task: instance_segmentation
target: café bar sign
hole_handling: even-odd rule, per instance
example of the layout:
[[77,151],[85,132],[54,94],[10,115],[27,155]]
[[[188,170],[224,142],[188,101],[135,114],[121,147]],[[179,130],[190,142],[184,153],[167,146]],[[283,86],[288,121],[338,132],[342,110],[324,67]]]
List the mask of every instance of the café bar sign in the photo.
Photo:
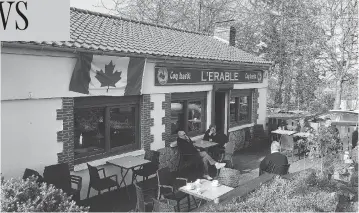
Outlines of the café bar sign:
[[158,86],[176,85],[193,84],[203,84],[226,83],[263,83],[263,71],[237,71],[233,70],[229,71],[221,70],[211,70],[207,69],[205,70],[195,69],[173,68],[159,67],[155,67],[155,85]]

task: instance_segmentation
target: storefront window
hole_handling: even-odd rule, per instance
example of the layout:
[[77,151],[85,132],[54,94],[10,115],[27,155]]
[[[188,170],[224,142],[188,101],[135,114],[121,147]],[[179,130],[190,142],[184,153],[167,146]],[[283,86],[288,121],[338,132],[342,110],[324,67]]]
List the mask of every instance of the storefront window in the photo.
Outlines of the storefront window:
[[191,132],[200,132],[202,128],[202,119],[203,103],[200,101],[188,101],[188,109],[187,107],[188,113],[188,131]]
[[182,101],[172,101],[171,104],[171,134],[176,134],[178,130],[183,129],[184,129],[184,102]]
[[205,131],[205,107],[206,93],[185,93],[183,94],[173,94],[171,104],[171,132],[174,140],[178,130],[183,130],[187,132],[191,136],[200,134]]
[[[109,97],[108,99],[110,102],[106,105],[106,99],[102,98],[92,97],[85,100],[82,98],[75,99],[74,120],[74,145],[75,163],[80,163],[95,159],[138,149],[139,145],[138,139],[136,136],[138,132],[138,105],[132,102],[125,105],[126,101],[119,101],[119,99]],[[120,100],[126,100],[124,97]],[[101,105],[100,107],[95,105]]]
[[114,148],[132,144],[136,143],[135,142],[135,107],[118,107],[110,109],[110,148],[112,149]]
[[83,155],[90,153],[96,154],[97,153],[101,153],[105,151],[105,127],[104,120],[105,112],[104,108],[94,107],[92,108],[86,108],[78,110],[75,110],[75,157]]
[[230,103],[230,124],[231,126],[240,125],[245,123],[249,123],[251,120],[251,105],[252,98],[251,100],[252,93],[249,91],[244,90],[244,91],[238,90],[240,91],[234,91],[231,96]]

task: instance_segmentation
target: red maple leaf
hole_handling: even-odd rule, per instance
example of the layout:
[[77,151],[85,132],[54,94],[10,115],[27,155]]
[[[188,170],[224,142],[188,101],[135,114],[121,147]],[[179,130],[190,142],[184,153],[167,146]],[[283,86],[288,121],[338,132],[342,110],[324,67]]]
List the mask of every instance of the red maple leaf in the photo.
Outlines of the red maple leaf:
[[114,73],[115,64],[114,66],[111,59],[111,61],[109,64],[105,65],[105,72],[103,72],[102,68],[100,71],[96,71],[96,76],[95,76],[101,84],[101,87],[108,87],[113,86],[111,87],[116,87],[115,85],[120,79],[121,81],[121,77],[122,71],[118,72],[117,69]]

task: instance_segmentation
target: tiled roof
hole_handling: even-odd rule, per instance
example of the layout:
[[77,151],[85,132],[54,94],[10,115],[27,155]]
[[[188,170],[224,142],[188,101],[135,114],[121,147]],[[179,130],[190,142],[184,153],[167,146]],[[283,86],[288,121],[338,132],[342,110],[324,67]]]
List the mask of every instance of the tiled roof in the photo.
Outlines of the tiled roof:
[[125,53],[145,54],[157,56],[165,56],[211,60],[215,60],[231,62],[240,62],[262,64],[272,64],[261,58],[245,52],[237,48],[228,45],[208,35],[160,26],[126,19],[119,17],[84,10],[75,8],[71,8],[70,14],[71,16],[71,41],[59,42],[30,42],[30,43],[42,45],[49,45],[57,47],[64,47],[85,49],[87,50],[120,52]]

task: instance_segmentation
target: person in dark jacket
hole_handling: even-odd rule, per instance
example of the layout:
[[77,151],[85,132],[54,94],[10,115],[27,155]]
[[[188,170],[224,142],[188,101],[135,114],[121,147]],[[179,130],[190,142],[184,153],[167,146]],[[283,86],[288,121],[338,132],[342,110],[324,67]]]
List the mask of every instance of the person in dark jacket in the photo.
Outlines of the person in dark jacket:
[[198,149],[193,145],[193,141],[188,137],[184,131],[178,131],[177,145],[183,154],[188,154],[197,155],[201,157],[203,163],[204,169],[204,175],[203,177],[209,180],[212,180],[208,173],[208,169],[209,165],[213,165],[218,169],[222,168],[227,164],[223,163],[219,163],[214,160],[207,152],[203,151],[201,151]]
[[210,141],[218,143],[220,145],[210,148],[209,152],[210,151],[214,156],[219,157],[220,155],[220,154],[224,153],[225,148],[224,147],[227,142],[228,142],[228,138],[227,135],[222,132],[221,129],[219,129],[217,130],[215,125],[213,124],[212,123],[209,127],[209,128],[205,133],[203,139],[203,140],[208,141]]
[[287,157],[279,152],[280,150],[280,143],[276,141],[273,141],[271,145],[271,154],[267,156],[261,161],[259,169],[259,175],[263,174],[264,172],[271,173],[272,173],[273,166],[278,167],[285,166],[283,165],[288,165],[288,161]]
[[205,133],[203,139],[203,140],[208,141],[215,141],[216,131],[216,126],[213,124],[212,123],[209,127],[209,128]]

